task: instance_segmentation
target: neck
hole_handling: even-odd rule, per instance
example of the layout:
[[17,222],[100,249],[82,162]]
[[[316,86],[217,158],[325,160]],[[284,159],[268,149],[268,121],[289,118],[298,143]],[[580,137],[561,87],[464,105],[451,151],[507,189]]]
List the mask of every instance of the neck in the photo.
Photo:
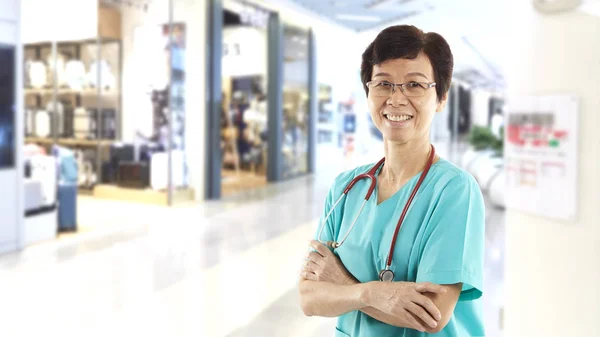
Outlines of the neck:
[[402,185],[406,181],[423,170],[429,157],[431,149],[431,145],[428,139],[420,141],[401,144],[395,143],[385,140],[384,143],[385,163],[380,174],[381,178],[390,183]]

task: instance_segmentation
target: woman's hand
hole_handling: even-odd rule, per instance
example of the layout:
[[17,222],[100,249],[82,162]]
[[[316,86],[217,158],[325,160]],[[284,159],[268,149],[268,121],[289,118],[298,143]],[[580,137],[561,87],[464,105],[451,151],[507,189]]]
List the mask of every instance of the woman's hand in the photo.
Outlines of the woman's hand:
[[301,273],[301,277],[308,280],[323,282],[327,282],[340,285],[350,285],[358,283],[354,277],[349,273],[339,258],[325,245],[315,240],[311,240],[310,245],[315,251],[311,251],[307,256]]
[[[367,305],[389,315],[400,318],[415,329],[424,332],[428,330],[427,326],[431,329],[435,329],[442,317],[440,311],[429,297],[422,294],[425,293],[431,293],[442,294],[446,292],[446,289],[439,285],[428,283],[396,282],[381,282],[377,281],[368,283],[363,298],[363,302]],[[420,322],[415,318],[420,318]]]

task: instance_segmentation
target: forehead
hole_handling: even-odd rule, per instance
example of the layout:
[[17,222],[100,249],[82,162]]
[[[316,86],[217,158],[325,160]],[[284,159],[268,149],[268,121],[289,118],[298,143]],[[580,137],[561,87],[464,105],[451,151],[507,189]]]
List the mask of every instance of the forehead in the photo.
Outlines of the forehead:
[[414,59],[392,59],[373,66],[373,70],[372,77],[379,73],[386,73],[390,75],[394,78],[403,78],[406,74],[417,72],[422,73],[428,77],[428,79],[433,80],[433,68],[427,56],[422,53]]

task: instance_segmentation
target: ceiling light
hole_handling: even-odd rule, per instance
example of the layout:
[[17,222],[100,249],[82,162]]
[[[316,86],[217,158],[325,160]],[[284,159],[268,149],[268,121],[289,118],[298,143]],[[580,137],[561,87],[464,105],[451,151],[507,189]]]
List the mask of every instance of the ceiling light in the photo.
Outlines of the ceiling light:
[[348,3],[345,1],[331,1],[331,5],[335,7],[347,7]]
[[394,9],[400,9],[399,5],[408,3],[413,1],[415,0],[373,0],[371,1],[365,5],[365,8],[370,9],[378,9],[384,7],[387,9],[393,8]]
[[336,17],[341,20],[355,21],[370,22],[380,22],[381,18],[373,16],[350,15],[346,14],[338,14]]
[[365,5],[365,8],[371,9],[376,8],[389,3],[392,0],[373,0],[371,1]]

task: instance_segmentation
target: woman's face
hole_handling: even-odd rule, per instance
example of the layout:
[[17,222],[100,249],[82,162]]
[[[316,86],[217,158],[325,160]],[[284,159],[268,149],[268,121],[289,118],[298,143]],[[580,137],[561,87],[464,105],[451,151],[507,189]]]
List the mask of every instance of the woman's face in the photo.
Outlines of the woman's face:
[[[446,102],[446,97],[438,103],[435,86],[424,90],[423,95],[418,97],[407,97],[402,91],[400,87],[396,87],[395,91],[387,97],[383,97],[373,94],[374,90],[369,88],[368,101],[372,120],[385,139],[394,143],[405,144],[413,140],[420,140],[428,138],[431,123],[436,112],[441,112]],[[397,84],[411,82],[419,82],[430,83],[435,82],[431,63],[425,54],[421,53],[416,59],[393,59],[374,66],[371,81],[383,81]]]

